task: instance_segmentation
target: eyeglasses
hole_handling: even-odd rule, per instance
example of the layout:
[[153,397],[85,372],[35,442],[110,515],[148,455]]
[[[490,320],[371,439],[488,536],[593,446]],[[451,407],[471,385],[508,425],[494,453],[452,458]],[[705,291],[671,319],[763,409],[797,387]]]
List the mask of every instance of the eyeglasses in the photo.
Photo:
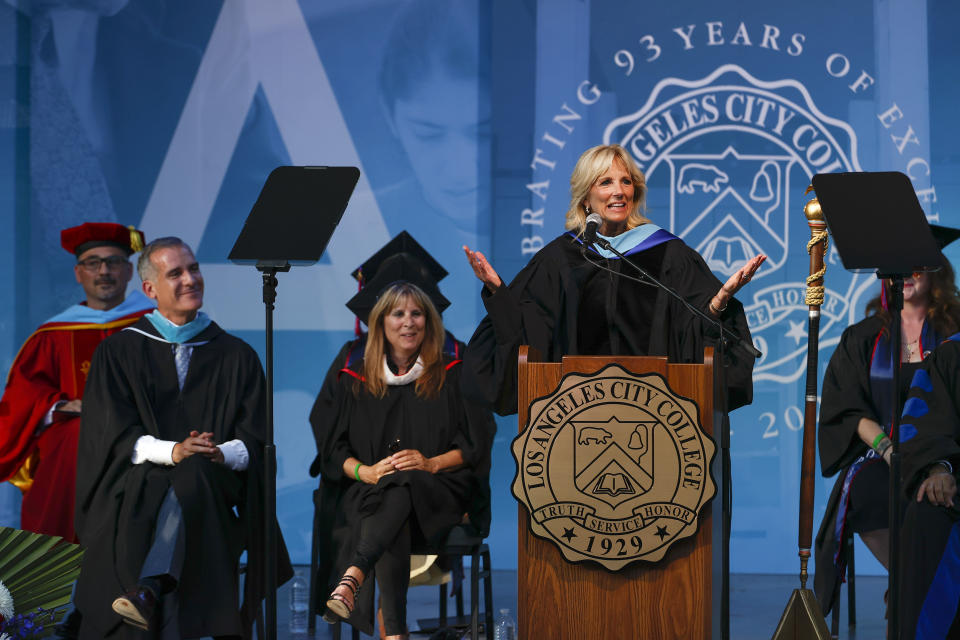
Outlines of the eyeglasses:
[[102,264],[106,264],[107,268],[112,271],[120,268],[124,265],[129,265],[129,260],[121,256],[110,256],[103,258],[94,256],[77,262],[78,265],[90,272],[95,272],[99,271]]

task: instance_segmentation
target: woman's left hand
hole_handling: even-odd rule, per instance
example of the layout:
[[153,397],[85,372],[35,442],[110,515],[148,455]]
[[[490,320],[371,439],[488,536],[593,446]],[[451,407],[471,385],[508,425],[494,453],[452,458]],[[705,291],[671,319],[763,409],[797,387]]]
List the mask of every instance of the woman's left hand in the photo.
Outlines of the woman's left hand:
[[405,449],[396,453],[391,456],[391,461],[395,469],[399,471],[404,470],[423,470],[432,473],[436,473],[436,466],[431,458],[426,457],[417,450],[409,449]]
[[747,283],[751,280],[753,276],[766,259],[767,255],[759,254],[749,260],[728,279],[710,301],[709,306],[710,310],[714,315],[719,317],[726,307],[730,299]]
[[732,275],[723,285],[722,290],[728,296],[733,296],[746,284],[750,281],[759,268],[768,257],[764,254],[759,254],[752,258]]

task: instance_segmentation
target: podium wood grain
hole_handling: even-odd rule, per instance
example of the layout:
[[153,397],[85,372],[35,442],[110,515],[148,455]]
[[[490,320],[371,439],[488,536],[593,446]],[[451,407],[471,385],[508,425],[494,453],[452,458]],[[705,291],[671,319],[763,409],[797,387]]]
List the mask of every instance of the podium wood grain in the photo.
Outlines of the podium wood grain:
[[[580,639],[707,639],[711,634],[712,580],[712,502],[701,511],[696,535],[674,543],[663,559],[657,563],[637,562],[615,573],[591,562],[569,563],[553,543],[534,536],[529,529],[529,514],[523,505],[518,505],[518,634],[520,638]],[[708,349],[702,365],[669,364],[665,358],[637,357],[565,357],[562,363],[542,363],[534,350],[522,346],[518,365],[519,429],[525,428],[530,401],[553,392],[564,375],[574,372],[593,373],[614,361],[635,374],[661,373],[674,392],[695,400],[700,408],[700,420],[704,431],[712,436],[714,419],[712,350]]]

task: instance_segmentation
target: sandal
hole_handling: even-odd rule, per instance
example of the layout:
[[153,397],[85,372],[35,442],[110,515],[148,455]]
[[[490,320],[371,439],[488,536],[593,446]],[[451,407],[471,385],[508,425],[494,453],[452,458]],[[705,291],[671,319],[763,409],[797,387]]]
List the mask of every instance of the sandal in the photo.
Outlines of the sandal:
[[[355,605],[355,601],[361,585],[359,580],[355,577],[345,573],[329,597],[326,603],[327,609],[340,619],[348,619],[352,613]],[[351,601],[336,591],[341,587],[347,587],[352,593]],[[325,615],[324,618],[327,622],[331,622]]]

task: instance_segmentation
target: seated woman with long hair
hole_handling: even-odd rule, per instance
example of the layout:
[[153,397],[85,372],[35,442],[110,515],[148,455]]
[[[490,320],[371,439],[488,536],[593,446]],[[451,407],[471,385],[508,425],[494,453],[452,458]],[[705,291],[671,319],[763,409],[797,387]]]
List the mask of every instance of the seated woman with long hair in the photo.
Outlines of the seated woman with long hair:
[[412,545],[418,542],[441,543],[451,528],[460,522],[482,492],[483,473],[478,471],[489,457],[489,434],[484,433],[489,420],[476,420],[460,395],[459,361],[443,353],[444,330],[440,316],[429,297],[419,288],[405,281],[389,285],[380,295],[368,318],[369,333],[363,359],[342,370],[337,389],[337,422],[324,445],[324,481],[345,483],[334,526],[337,549],[334,578],[341,576],[326,603],[328,620],[345,619],[365,633],[372,633],[373,575],[380,587],[383,627],[387,638],[406,638],[406,601]]
[[[901,325],[902,342],[899,357],[893,352],[890,330],[893,319],[887,308],[891,282],[883,280],[879,293],[866,304],[866,317],[845,330],[831,358],[823,380],[818,434],[821,466],[824,477],[838,474],[816,540],[816,560],[815,591],[824,613],[833,608],[846,567],[846,557],[841,547],[842,542],[853,533],[857,533],[870,551],[885,568],[889,569],[889,465],[893,446],[888,436],[893,412],[901,413],[914,374],[924,360],[941,342],[960,329],[960,299],[951,262],[942,253],[940,269],[932,273],[918,272],[904,280]],[[894,364],[900,367],[899,407],[890,407]],[[952,230],[931,226],[939,239]]]

